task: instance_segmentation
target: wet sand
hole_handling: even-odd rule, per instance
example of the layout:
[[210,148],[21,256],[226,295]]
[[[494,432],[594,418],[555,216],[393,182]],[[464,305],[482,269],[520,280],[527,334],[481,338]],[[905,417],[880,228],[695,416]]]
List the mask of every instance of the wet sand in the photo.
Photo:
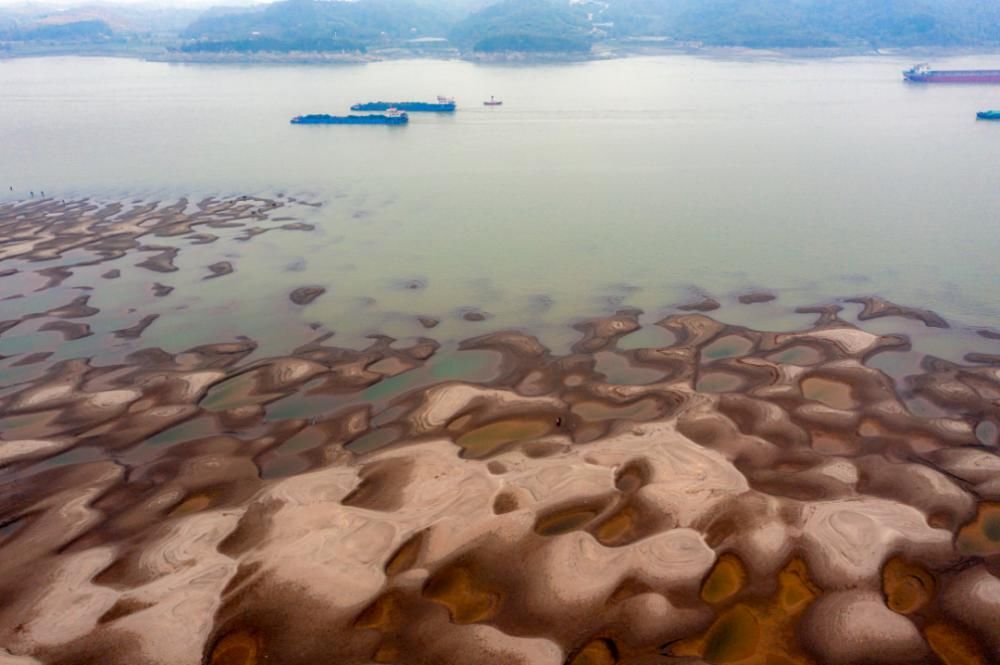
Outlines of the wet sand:
[[[174,352],[143,344],[143,335],[163,320],[136,307],[129,320],[107,326],[88,292],[48,305],[40,299],[86,265],[127,258],[117,283],[174,271],[190,245],[156,245],[156,236],[206,242],[198,227],[268,229],[295,208],[295,201],[236,198],[161,204],[42,201],[0,206],[0,271],[15,263],[18,271],[0,279],[39,304],[0,324],[0,340],[35,321],[71,340],[85,335],[129,345],[118,362],[52,356],[59,346],[10,354],[0,364],[19,378],[0,386],[0,641],[0,662],[85,663],[520,663],[959,664],[1000,662],[1000,366],[995,339],[953,329],[933,312],[867,296],[856,316],[836,301],[802,309],[814,323],[791,330],[761,330],[725,322],[719,300],[707,293],[672,307],[655,323],[628,307],[573,322],[569,348],[555,351],[530,330],[495,330],[485,309],[462,303],[451,312],[477,332],[459,343],[420,335],[403,340],[373,333],[363,346],[339,344],[336,334],[318,325],[311,340],[264,357],[252,331]],[[964,362],[926,354],[892,374],[879,367],[908,355],[925,327],[968,343]],[[197,276],[233,280],[252,268],[235,260],[200,266]],[[305,283],[283,297],[306,311],[323,288]],[[770,306],[775,294],[747,290],[737,299],[748,312]],[[428,314],[413,323],[429,336],[438,320]],[[148,302],[183,296],[156,288]],[[415,279],[393,287],[420,291]]]

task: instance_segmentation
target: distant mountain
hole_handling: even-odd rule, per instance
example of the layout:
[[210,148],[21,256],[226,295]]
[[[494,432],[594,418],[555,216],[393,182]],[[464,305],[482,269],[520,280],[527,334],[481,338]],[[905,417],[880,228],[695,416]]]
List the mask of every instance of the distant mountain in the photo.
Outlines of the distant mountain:
[[201,11],[188,8],[168,8],[145,5],[119,5],[100,3],[85,4],[66,9],[39,3],[27,3],[0,8],[0,40],[13,41],[89,42],[136,37],[151,38],[176,38],[180,31],[199,15]]
[[13,16],[8,14],[0,18],[0,41],[22,42],[89,42],[107,40],[111,38],[114,32],[108,21],[97,17],[68,15],[64,16],[29,17]]
[[439,13],[444,17],[452,24],[464,18],[493,4],[497,0],[413,0],[418,5],[427,8]]
[[590,50],[592,41],[592,26],[587,20],[585,12],[578,6],[551,0],[502,0],[475,13],[458,23],[448,34],[451,41],[464,48],[482,52],[511,51],[542,52],[585,52]]
[[182,49],[190,51],[350,51],[363,50],[372,45],[389,41],[431,36],[444,36],[449,22],[441,13],[409,0],[359,0],[351,2],[324,0],[284,0],[268,5],[243,9],[218,9],[207,12],[183,31],[182,38],[187,40]]
[[70,41],[97,40],[110,38],[113,33],[111,26],[105,21],[97,19],[51,23],[44,23],[38,24],[22,32],[21,39],[28,41],[48,40],[59,41]]
[[802,47],[872,48],[918,46],[971,46],[1000,45],[1000,0],[573,0],[355,0],[282,0],[271,5],[210,10],[184,30],[185,50],[225,51],[362,50],[381,45],[397,45],[412,38],[448,36],[451,43],[464,51],[487,52],[509,51],[586,53],[598,39],[659,35],[683,43],[761,48]]
[[68,9],[46,4],[47,0],[0,7],[0,47],[6,51],[39,52],[50,46],[57,52],[92,52],[110,45],[127,52],[141,48],[151,53],[168,47],[188,51],[226,52],[291,51],[352,52],[384,47],[448,48],[449,44],[467,52],[552,52],[585,54],[600,40],[653,36],[679,43],[759,48],[814,47],[869,48],[931,46],[1000,47],[1000,0],[280,0],[271,4],[245,5],[250,0],[222,0],[245,4],[202,11],[179,5],[114,4],[97,0]]
[[813,47],[854,46],[877,47],[987,45],[1000,44],[1000,0],[753,0],[611,0],[604,18],[614,23],[613,34],[617,36],[660,35],[684,41],[698,41],[710,45],[760,47]]

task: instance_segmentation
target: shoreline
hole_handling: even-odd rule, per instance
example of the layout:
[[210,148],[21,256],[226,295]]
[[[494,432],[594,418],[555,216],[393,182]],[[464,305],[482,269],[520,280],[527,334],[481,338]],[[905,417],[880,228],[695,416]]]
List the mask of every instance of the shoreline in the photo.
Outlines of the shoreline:
[[138,59],[151,62],[209,64],[355,64],[402,60],[459,60],[480,64],[534,64],[579,63],[640,57],[688,56],[729,59],[830,59],[854,57],[901,58],[923,60],[969,56],[991,56],[1000,58],[1000,47],[916,47],[885,49],[855,48],[766,48],[758,49],[733,46],[653,46],[638,42],[597,44],[591,53],[537,53],[515,52],[491,53],[463,53],[457,50],[437,53],[399,48],[370,50],[366,53],[315,52],[262,52],[253,54],[237,52],[207,53],[184,53],[155,49],[120,50],[116,49],[75,50],[64,49],[0,52],[0,61],[52,57],[92,57]]

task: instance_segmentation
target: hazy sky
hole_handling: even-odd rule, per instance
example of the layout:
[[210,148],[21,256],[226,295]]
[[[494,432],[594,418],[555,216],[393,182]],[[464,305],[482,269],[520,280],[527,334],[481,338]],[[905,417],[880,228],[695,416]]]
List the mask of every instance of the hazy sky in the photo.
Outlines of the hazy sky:
[[30,3],[23,0],[0,0],[0,8],[10,8],[20,6],[42,6],[62,9],[86,5],[104,4],[123,5],[142,5],[162,7],[204,7],[220,5],[232,6],[237,5],[249,5],[263,3],[271,0],[36,0]]

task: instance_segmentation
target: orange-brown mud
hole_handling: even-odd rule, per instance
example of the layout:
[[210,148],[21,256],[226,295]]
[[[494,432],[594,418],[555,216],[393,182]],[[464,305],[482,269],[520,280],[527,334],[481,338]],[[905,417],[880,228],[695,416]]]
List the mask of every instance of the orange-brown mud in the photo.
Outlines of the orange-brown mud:
[[[0,663],[218,665],[379,663],[857,665],[967,665],[1000,663],[1000,370],[995,362],[956,363],[929,356],[900,385],[871,362],[911,346],[906,336],[872,334],[840,318],[838,306],[809,307],[817,322],[801,331],[760,331],[724,323],[703,314],[719,304],[708,296],[655,322],[668,345],[631,348],[622,339],[642,328],[637,309],[580,321],[569,353],[555,353],[526,331],[497,331],[466,340],[453,352],[428,337],[399,341],[377,335],[362,349],[335,346],[328,332],[280,357],[259,358],[252,338],[229,340],[172,353],[138,343],[153,317],[105,333],[137,345],[119,364],[99,364],[88,358],[51,361],[44,351],[11,356],[1,366],[32,366],[35,377],[0,389]],[[133,212],[54,202],[0,207],[0,257],[46,259],[78,247],[100,258],[130,252],[160,252],[139,265],[168,271],[173,255],[137,241],[143,234],[188,234],[193,226],[263,220],[275,204],[237,200]],[[70,338],[90,331],[79,319],[99,320],[85,295],[44,313]],[[925,312],[870,298],[864,316],[912,316],[935,326]],[[467,374],[442,380],[441,367],[460,358],[489,358]],[[303,307],[323,291],[307,285],[288,296]],[[933,406],[931,415],[912,410],[915,398]]]

